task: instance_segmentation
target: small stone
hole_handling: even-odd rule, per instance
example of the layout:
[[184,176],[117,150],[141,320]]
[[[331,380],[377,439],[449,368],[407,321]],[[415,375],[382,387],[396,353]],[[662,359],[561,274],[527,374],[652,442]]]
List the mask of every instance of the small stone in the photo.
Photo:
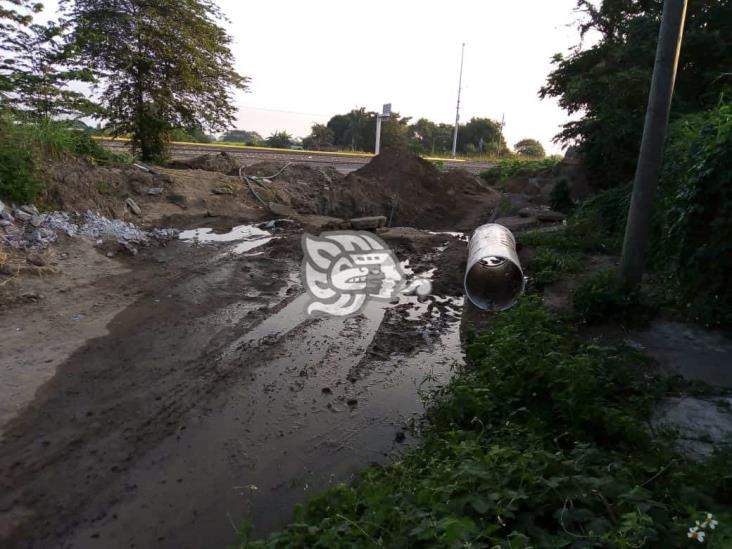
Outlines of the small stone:
[[20,209],[16,209],[13,213],[16,219],[17,219],[24,223],[29,221],[32,219],[33,215],[25,211]]
[[350,219],[350,225],[353,230],[372,230],[383,227],[386,225],[387,220],[385,216],[374,216],[372,217],[368,217],[356,218]]
[[35,266],[42,267],[47,265],[47,261],[42,255],[38,254],[29,254],[26,258],[27,262]]
[[12,222],[15,220],[10,210],[9,209],[5,209],[5,210],[0,211],[0,219],[2,219],[6,221]]
[[322,387],[322,393],[325,394],[332,394],[332,390],[328,387],[324,387],[323,389]]
[[216,188],[215,187],[212,191],[213,194],[222,195],[233,195],[234,193],[234,189],[228,185],[224,185],[224,186]]
[[395,441],[398,443],[402,443],[405,441],[406,435],[404,432],[405,431],[398,431],[395,436]]
[[34,227],[38,228],[42,225],[46,218],[46,216],[44,215],[34,215],[30,220],[30,224]]
[[6,227],[12,225],[12,222],[4,219],[0,219],[0,227]]
[[358,400],[354,398],[351,398],[346,401],[347,405],[351,407],[355,407],[358,403]]
[[20,207],[20,210],[25,212],[31,215],[39,215],[40,212],[38,210],[34,205],[24,205]]
[[142,210],[132,198],[127,198],[126,203],[127,207],[131,210],[134,215],[141,216],[142,214]]
[[160,187],[152,187],[154,188],[149,188],[146,192],[147,195],[153,196],[157,196],[161,195],[164,191],[164,188]]

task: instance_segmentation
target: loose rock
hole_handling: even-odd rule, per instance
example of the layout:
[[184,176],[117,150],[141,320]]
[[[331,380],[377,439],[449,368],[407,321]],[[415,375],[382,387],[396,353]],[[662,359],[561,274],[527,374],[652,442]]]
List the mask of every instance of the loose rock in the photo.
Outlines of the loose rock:
[[127,207],[131,210],[134,215],[141,216],[142,214],[142,210],[132,198],[127,198],[126,203]]

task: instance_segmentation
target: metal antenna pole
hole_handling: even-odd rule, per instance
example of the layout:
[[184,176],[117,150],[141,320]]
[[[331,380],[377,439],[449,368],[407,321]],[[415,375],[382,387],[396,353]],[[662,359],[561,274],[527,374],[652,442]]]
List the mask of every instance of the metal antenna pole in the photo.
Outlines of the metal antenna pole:
[[500,158],[501,154],[501,139],[503,136],[503,132],[505,125],[505,113],[503,113],[501,122],[500,127],[500,133],[498,137],[497,150],[497,158]]
[[456,158],[457,140],[458,136],[459,116],[462,85],[463,64],[464,60],[464,55],[465,43],[462,43],[461,61],[460,65],[459,82],[457,101],[456,114],[453,139],[452,153],[452,157]]

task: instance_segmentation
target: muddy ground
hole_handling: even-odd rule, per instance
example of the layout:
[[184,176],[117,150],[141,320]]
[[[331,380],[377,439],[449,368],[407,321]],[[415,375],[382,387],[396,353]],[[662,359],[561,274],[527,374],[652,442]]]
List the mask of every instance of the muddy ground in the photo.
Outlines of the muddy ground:
[[[4,545],[26,547],[182,547],[223,546],[236,540],[236,529],[248,518],[259,535],[290,521],[292,505],[335,481],[347,480],[369,463],[382,461],[414,438],[410,431],[423,408],[420,391],[449,377],[451,366],[460,359],[461,264],[465,255],[465,242],[451,235],[393,228],[380,234],[417,274],[437,268],[433,275],[435,293],[420,304],[416,297],[403,297],[399,303],[370,305],[362,315],[347,319],[308,319],[299,280],[301,227],[286,223],[267,244],[238,255],[231,252],[237,242],[204,244],[180,240],[144,249],[135,257],[108,257],[88,240],[64,237],[54,248],[53,275],[19,277],[10,283],[18,300],[7,303],[0,320],[2,356],[2,441],[0,451],[0,538]],[[187,227],[211,226],[212,218],[191,218]],[[218,220],[219,230],[230,228],[231,220]]]
[[[2,228],[7,250],[0,277],[0,547],[222,547],[237,541],[237,531],[246,519],[258,537],[291,521],[293,505],[335,482],[348,481],[368,464],[388,461],[419,438],[419,422],[430,388],[447,381],[462,357],[461,333],[490,319],[463,302],[462,284],[467,244],[462,232],[496,217],[501,195],[467,172],[444,172],[416,157],[389,152],[348,177],[329,169],[293,165],[275,177],[249,181],[232,174],[236,167],[214,163],[202,169],[157,168],[150,174],[133,167],[98,167],[88,160],[71,159],[46,166],[48,189],[39,204],[43,210],[90,211],[145,227],[176,228],[181,235],[132,245],[104,237],[64,236],[43,249],[23,249],[37,229],[17,219]],[[323,231],[359,214],[389,216],[392,228],[378,230],[411,277],[431,277],[432,295],[372,303],[352,318],[310,318],[305,314],[306,296],[300,282],[302,233]],[[285,165],[247,167],[247,175],[267,176]],[[520,226],[535,226],[539,220],[515,217]],[[283,220],[277,211],[292,213]]]

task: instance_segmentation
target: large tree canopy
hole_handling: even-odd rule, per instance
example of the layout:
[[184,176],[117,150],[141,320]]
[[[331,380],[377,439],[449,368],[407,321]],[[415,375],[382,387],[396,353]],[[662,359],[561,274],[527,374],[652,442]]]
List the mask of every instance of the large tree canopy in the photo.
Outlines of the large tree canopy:
[[542,157],[546,156],[545,150],[540,142],[534,139],[524,139],[514,144],[514,152],[520,156],[533,157]]
[[[554,57],[555,68],[540,92],[540,97],[555,97],[570,114],[581,113],[582,117],[565,125],[557,140],[566,144],[578,144],[587,161],[590,175],[597,186],[604,187],[627,183],[632,177],[639,148],[657,41],[662,3],[657,0],[603,0],[598,6],[588,0],[579,0],[577,8],[585,14],[579,32],[598,31],[601,37],[595,45],[587,49],[578,48],[565,57],[559,54]],[[727,0],[695,0],[690,2],[673,105],[673,116],[702,110],[716,104],[722,93],[732,91],[731,59],[732,55],[732,4]]]
[[197,129],[210,132],[223,131],[233,122],[235,111],[231,95],[232,88],[245,88],[248,79],[238,74],[234,68],[230,49],[231,37],[217,24],[223,15],[211,0],[116,0],[61,0],[69,24],[73,26],[71,42],[79,51],[85,64],[101,77],[101,97],[111,126],[116,133],[131,133],[133,147],[145,160],[165,157],[169,133],[172,128]]

